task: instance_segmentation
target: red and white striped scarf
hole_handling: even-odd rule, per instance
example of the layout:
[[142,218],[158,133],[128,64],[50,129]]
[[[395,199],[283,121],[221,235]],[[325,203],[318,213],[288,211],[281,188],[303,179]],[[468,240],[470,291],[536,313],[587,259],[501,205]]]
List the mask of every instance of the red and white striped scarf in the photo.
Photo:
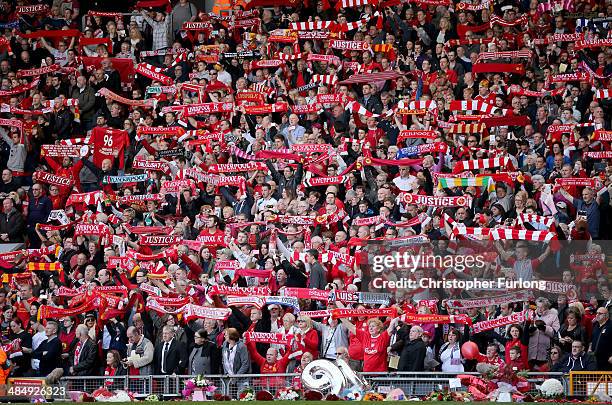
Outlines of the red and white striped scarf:
[[610,90],[608,89],[598,89],[595,91],[594,98],[599,99],[609,99],[610,97]]
[[540,224],[545,226],[549,228],[553,225],[555,221],[553,217],[547,217],[534,214],[526,214],[522,213],[517,216],[516,223],[521,226],[525,223],[529,223],[532,222]]
[[153,108],[155,104],[154,99],[140,100],[134,100],[128,99],[117,94],[113,92],[106,88],[102,88],[98,91],[98,95],[100,95],[122,104],[128,105],[132,107],[140,107]]
[[[69,99],[63,99],[62,101],[62,105],[70,107],[77,106],[79,105],[78,99],[71,98]],[[41,104],[46,107],[54,108],[56,104],[55,99],[51,100],[46,100]]]
[[341,24],[337,27],[340,32],[346,32],[361,28],[363,26],[367,24],[370,20],[372,17],[382,18],[380,13],[381,12],[377,11],[370,15],[369,15],[357,21]]
[[553,232],[547,231],[535,231],[518,229],[500,228],[495,228],[490,230],[490,236],[492,240],[519,240],[538,241],[547,242],[557,238],[557,234]]
[[453,173],[457,173],[468,170],[472,170],[489,169],[499,167],[506,167],[510,170],[514,170],[514,167],[510,158],[506,157],[498,157],[496,158],[480,159],[465,161],[460,161],[455,164],[453,171]]
[[495,15],[492,15],[490,19],[490,25],[492,28],[495,24],[500,25],[508,27],[519,25],[523,25],[527,24],[528,20],[528,19],[527,15],[524,15],[519,18],[514,20],[515,21],[508,21],[499,16]]
[[463,224],[457,224],[453,227],[451,236],[449,235],[450,239],[456,239],[457,236],[464,236],[470,239],[482,239],[490,237],[491,228],[469,227],[463,226]]
[[295,22],[290,24],[290,29],[297,31],[327,30],[331,29],[338,24],[333,21],[316,21],[314,22]]
[[494,111],[501,110],[504,115],[506,115],[508,111],[507,109],[502,109],[486,103],[482,101],[478,100],[465,101],[461,100],[453,100],[450,104],[449,110],[454,111],[479,111],[486,114],[494,114]]
[[510,58],[514,59],[521,58],[525,58],[529,59],[533,57],[533,51],[529,50],[520,50],[516,51],[510,51],[488,52],[482,52],[479,54],[476,62],[479,62],[483,60]]
[[369,0],[339,0],[336,4],[336,10],[339,11],[343,8],[349,8],[358,7],[371,4]]
[[531,97],[543,97],[548,95],[553,96],[558,96],[564,93],[566,89],[563,87],[552,90],[535,91],[523,88],[519,85],[514,84],[508,87],[508,94],[516,94],[523,95]]
[[366,117],[379,117],[379,115],[373,113],[368,110],[362,105],[356,101],[351,101],[346,104],[345,109],[354,113],[357,113]]
[[281,52],[276,52],[273,57],[286,61],[290,61],[295,60],[302,59],[304,55],[300,52],[301,53],[292,54],[288,54]]
[[312,75],[311,82],[314,83],[321,83],[330,86],[335,86],[338,81],[338,79],[336,75],[330,75],[314,74],[316,75]]

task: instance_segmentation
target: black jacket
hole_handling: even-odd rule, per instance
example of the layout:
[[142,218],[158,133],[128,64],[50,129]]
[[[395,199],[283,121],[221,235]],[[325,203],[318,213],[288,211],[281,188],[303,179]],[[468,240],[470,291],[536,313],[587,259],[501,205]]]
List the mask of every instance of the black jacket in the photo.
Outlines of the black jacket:
[[187,346],[180,344],[178,340],[175,337],[171,342],[167,353],[165,357],[165,366],[162,368],[162,353],[164,348],[165,342],[160,342],[160,344],[156,345],[154,352],[154,366],[155,374],[164,375],[179,374],[183,373],[187,364]]
[[39,376],[46,376],[61,364],[61,360],[62,346],[59,338],[56,336],[49,341],[49,339],[44,341],[32,352],[32,358],[40,360]]
[[274,198],[280,198],[282,195],[282,191],[286,188],[291,190],[295,193],[298,186],[302,182],[303,172],[303,164],[300,162],[298,163],[296,171],[294,175],[288,179],[286,178],[284,174],[279,173],[274,166],[269,160],[266,160],[266,164],[271,173],[273,178],[277,184],[277,194]]
[[593,355],[587,353],[583,353],[580,357],[575,358],[570,354],[568,354],[556,364],[551,371],[558,371],[568,373],[571,371],[593,371],[597,370],[597,363]]
[[398,366],[398,371],[424,371],[424,361],[426,354],[426,346],[422,339],[409,340],[409,328],[403,326],[398,332],[397,342],[392,346],[391,350],[400,353],[400,358]]
[[74,115],[68,108],[64,107],[52,116],[53,132],[56,133],[59,139],[70,139],[72,136],[72,125],[74,121]]
[[24,226],[25,222],[22,214],[13,208],[8,214],[0,213],[0,234],[8,233],[9,241],[12,242],[23,242]]
[[88,339],[82,344],[76,366],[75,361],[76,350],[78,346],[78,342],[70,355],[69,365],[73,367],[74,375],[77,376],[93,376],[98,375],[98,355],[97,346],[91,339]]

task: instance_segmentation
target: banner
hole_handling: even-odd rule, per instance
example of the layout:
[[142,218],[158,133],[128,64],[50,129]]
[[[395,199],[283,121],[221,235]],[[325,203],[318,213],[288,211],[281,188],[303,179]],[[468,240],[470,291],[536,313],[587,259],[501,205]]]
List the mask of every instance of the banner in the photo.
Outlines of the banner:
[[80,158],[80,146],[76,145],[60,145],[50,144],[48,145],[42,145],[41,150],[41,154],[45,156],[54,157],[73,157]]
[[352,50],[361,51],[368,50],[369,46],[367,42],[363,41],[352,41],[346,40],[332,39],[329,43],[330,48],[334,49],[345,50]]
[[118,184],[131,183],[144,182],[149,178],[148,174],[137,174],[139,175],[134,175],[112,176],[104,176],[102,180],[102,184]]
[[374,317],[390,317],[395,318],[397,315],[397,309],[393,307],[392,308],[370,309],[344,309],[336,308],[331,310],[331,314],[333,319],[345,318],[358,317],[365,317],[369,318]]
[[527,301],[532,298],[532,293],[529,291],[518,291],[511,294],[507,294],[491,297],[486,297],[471,299],[456,299],[446,300],[445,303],[446,307],[450,309],[458,309],[477,308],[486,307],[492,305],[498,305],[516,302]]
[[582,156],[593,159],[612,159],[612,151],[602,151],[600,152],[584,152]]
[[519,324],[524,322],[527,320],[533,319],[533,311],[528,310],[521,312],[516,312],[508,316],[503,316],[496,319],[483,321],[475,323],[472,327],[472,333],[475,334],[488,330],[494,329],[500,327],[513,324]]
[[182,241],[182,237],[178,235],[143,235],[140,239],[139,244],[147,246],[169,246],[177,244]]
[[74,180],[70,178],[52,174],[47,172],[35,172],[32,177],[34,181],[41,182],[48,184],[55,185],[59,187],[70,187],[74,184]]
[[471,203],[471,199],[465,196],[453,197],[449,197],[441,196],[441,197],[421,195],[406,193],[401,193],[399,197],[399,201],[405,204],[415,204],[419,206],[438,207],[469,207]]
[[411,324],[458,324],[456,323],[472,325],[472,320],[467,314],[449,315],[425,314],[403,314],[400,318],[403,322]]

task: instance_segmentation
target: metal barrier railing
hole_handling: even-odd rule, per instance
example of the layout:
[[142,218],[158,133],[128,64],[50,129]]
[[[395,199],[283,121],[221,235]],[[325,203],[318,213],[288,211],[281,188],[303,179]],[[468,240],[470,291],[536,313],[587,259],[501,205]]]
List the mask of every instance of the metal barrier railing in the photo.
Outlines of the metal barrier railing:
[[591,396],[597,394],[603,394],[608,396],[612,396],[612,372],[608,371],[577,371],[579,372],[571,371],[569,377],[569,391],[570,395],[583,396]]
[[[124,390],[129,391],[140,397],[145,397],[151,394],[156,394],[161,397],[168,398],[182,397],[185,381],[193,377],[188,375],[170,376],[151,375],[150,376],[90,377],[65,377],[60,380],[61,387],[65,387],[66,399],[70,392],[79,391],[90,393],[101,387],[105,386],[110,390]],[[389,373],[361,373],[376,392],[385,393],[395,388],[401,388],[407,396],[424,396],[435,390],[450,389],[450,379],[456,378],[457,373],[428,372],[393,372]],[[238,376],[216,375],[205,376],[216,388],[213,393],[228,396],[235,399],[246,388],[251,388],[256,392],[262,390],[270,391],[274,395],[279,388],[294,387],[299,386],[300,380],[299,374],[250,374]],[[568,376],[561,373],[534,373],[527,375],[530,383],[530,393],[538,393],[536,385],[549,378],[557,378],[562,382],[566,394],[570,395],[570,386]],[[465,387],[451,389],[458,391],[465,391]],[[478,373],[459,373],[464,374],[478,375]]]

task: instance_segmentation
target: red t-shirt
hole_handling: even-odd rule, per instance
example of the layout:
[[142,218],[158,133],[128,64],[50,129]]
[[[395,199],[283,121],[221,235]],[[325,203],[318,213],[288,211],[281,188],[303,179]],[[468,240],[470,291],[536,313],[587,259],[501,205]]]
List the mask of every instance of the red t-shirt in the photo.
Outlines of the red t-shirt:
[[115,159],[114,152],[118,152],[119,168],[123,170],[124,164],[124,150],[129,144],[129,137],[126,131],[109,128],[95,127],[92,131],[91,140],[94,150],[94,164],[100,168],[104,159],[110,159],[112,163]]
[[390,337],[386,330],[377,336],[373,338],[368,331],[364,331],[360,329],[357,329],[357,337],[363,345],[364,357],[363,372],[384,372],[388,370],[387,365],[387,349],[390,343]]

